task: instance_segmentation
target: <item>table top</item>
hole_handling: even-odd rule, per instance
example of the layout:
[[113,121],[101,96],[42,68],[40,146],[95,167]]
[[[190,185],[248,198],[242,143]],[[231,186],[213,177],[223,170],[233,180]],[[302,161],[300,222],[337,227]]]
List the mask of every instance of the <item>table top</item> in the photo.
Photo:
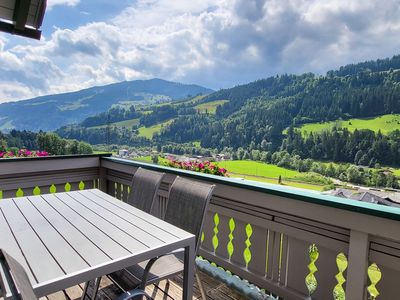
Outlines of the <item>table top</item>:
[[0,201],[0,246],[21,263],[27,272],[33,286],[38,297],[81,283],[124,268],[139,262],[180,248],[194,245],[195,236],[110,196],[96,189],[80,191],[5,199]]

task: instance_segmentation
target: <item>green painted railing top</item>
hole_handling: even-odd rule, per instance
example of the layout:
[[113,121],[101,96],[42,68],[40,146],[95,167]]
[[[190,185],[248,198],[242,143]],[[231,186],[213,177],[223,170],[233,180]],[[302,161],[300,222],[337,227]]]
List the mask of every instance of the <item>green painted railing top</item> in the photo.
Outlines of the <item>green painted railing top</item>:
[[252,190],[264,193],[293,199],[325,206],[332,207],[369,215],[400,221],[400,208],[381,205],[346,199],[329,195],[326,195],[311,191],[265,183],[218,176],[202,173],[173,168],[165,166],[161,166],[153,164],[111,157],[103,157],[104,160],[136,167],[142,167],[148,169],[170,173],[177,175],[195,178],[199,180],[203,180],[250,190]]
[[107,153],[105,154],[89,154],[69,155],[59,155],[40,157],[29,157],[9,158],[4,158],[0,159],[0,163],[5,162],[27,161],[38,160],[43,160],[62,159],[80,158],[83,157],[111,157],[112,153]]

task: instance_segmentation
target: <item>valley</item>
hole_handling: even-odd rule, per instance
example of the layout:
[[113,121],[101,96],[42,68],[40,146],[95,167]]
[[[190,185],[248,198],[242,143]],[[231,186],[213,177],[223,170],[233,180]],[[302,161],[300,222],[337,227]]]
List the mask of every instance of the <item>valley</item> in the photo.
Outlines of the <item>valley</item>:
[[[298,75],[279,75],[221,90],[215,92],[195,85],[185,85],[159,80],[127,82],[80,91],[72,95],[62,94],[23,102],[31,108],[54,104],[73,115],[75,120],[62,126],[66,119],[54,123],[60,124],[54,132],[63,138],[82,141],[93,145],[95,151],[117,151],[122,148],[132,152],[155,153],[161,156],[165,153],[195,157],[213,158],[221,154],[227,158],[219,163],[234,177],[243,178],[275,184],[281,176],[280,184],[309,188],[320,191],[332,187],[332,178],[345,182],[375,187],[394,188],[399,187],[400,143],[400,70],[389,67],[400,63],[400,55],[388,59],[341,67],[339,71],[330,71],[325,75],[316,75],[309,73]],[[1,115],[5,106],[0,105],[0,119],[4,127],[17,122]],[[83,109],[95,108],[90,101],[101,104],[94,111],[88,112]],[[126,94],[128,89],[134,93],[131,99],[120,97]],[[108,99],[92,100],[101,95],[110,95]]]

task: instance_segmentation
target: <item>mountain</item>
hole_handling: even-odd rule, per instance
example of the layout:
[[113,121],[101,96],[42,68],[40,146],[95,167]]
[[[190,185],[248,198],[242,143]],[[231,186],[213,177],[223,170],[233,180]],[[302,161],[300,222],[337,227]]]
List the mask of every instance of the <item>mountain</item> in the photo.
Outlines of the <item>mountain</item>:
[[[317,160],[331,160],[339,162],[354,162],[371,165],[378,163],[390,165],[400,165],[400,131],[389,130],[384,134],[378,130],[373,131],[362,129],[352,132],[346,128],[356,118],[371,118],[385,115],[387,122],[398,123],[396,115],[400,113],[400,55],[392,58],[345,66],[336,71],[329,71],[325,76],[308,73],[297,75],[279,75],[222,90],[200,97],[159,105],[150,105],[138,111],[118,111],[110,112],[112,126],[106,127],[107,115],[100,115],[87,119],[78,126],[67,126],[59,129],[57,133],[66,138],[74,138],[95,144],[106,143],[104,136],[109,135],[109,143],[136,146],[156,145],[160,147],[169,145],[198,144],[205,148],[221,151],[232,151],[247,152],[246,158],[254,151],[272,152],[281,151],[306,158],[310,157]],[[319,133],[315,132],[305,138],[297,128],[304,124],[314,123],[347,120],[347,125],[341,128]]]
[[161,135],[162,139],[174,142],[188,142],[195,139],[200,140],[203,147],[223,149],[225,147],[232,147],[236,149],[240,147],[259,148],[263,142],[268,144],[271,151],[279,148],[284,138],[283,130],[292,125],[296,126],[306,123],[333,121],[338,119],[359,118],[365,118],[388,114],[400,113],[400,73],[399,66],[400,56],[394,56],[394,58],[345,66],[336,71],[330,71],[324,76],[319,76],[309,73],[298,75],[281,75],[218,91],[204,97],[201,101],[205,103],[220,100],[229,100],[217,108],[215,115],[207,115],[201,114],[180,116],[166,128]]
[[147,104],[178,100],[184,99],[190,95],[208,94],[214,91],[200,86],[184,84],[157,79],[150,80],[145,80],[127,81],[108,85],[89,88],[74,92],[53,95],[49,95],[21,101],[0,104],[0,130],[21,129],[27,129],[35,131],[42,130],[46,131],[53,130],[67,124],[76,123],[80,122],[87,117],[106,111],[116,104],[122,105],[137,104]]

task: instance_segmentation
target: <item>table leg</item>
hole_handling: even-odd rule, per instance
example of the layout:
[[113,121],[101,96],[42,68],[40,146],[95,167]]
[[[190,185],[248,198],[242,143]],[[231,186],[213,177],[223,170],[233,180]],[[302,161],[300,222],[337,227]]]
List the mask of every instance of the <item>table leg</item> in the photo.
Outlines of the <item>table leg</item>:
[[194,275],[195,257],[195,242],[193,238],[190,246],[186,247],[185,246],[184,261],[184,265],[183,292],[183,299],[186,300],[192,300],[193,294]]

